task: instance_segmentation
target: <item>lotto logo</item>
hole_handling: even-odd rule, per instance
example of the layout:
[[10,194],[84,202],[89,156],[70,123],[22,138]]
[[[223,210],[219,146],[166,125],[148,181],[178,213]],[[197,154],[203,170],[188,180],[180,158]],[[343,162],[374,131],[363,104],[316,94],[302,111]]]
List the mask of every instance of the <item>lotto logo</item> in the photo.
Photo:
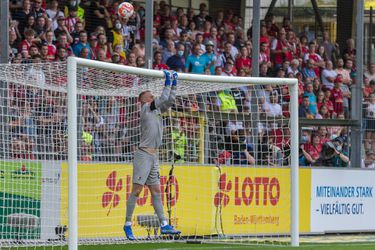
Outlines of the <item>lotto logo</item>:
[[234,198],[233,202],[235,206],[239,206],[243,205],[248,206],[252,205],[255,206],[275,206],[278,204],[280,197],[280,183],[277,177],[246,177],[242,179],[236,175],[234,178],[234,186],[232,180],[228,179],[227,175],[225,173],[220,176],[219,181],[219,192],[215,194],[214,201],[214,205],[217,207],[221,205],[224,207],[230,204],[231,198],[233,196],[232,192],[234,191]]

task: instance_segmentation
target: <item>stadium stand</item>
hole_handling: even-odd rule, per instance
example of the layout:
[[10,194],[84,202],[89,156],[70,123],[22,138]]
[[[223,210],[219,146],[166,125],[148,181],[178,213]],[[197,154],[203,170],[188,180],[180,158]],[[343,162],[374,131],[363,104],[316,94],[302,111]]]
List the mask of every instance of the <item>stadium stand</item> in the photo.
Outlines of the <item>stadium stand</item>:
[[[10,63],[23,63],[65,61],[69,55],[136,67],[144,67],[145,11],[141,4],[134,2],[135,14],[130,20],[118,18],[115,7],[122,1],[112,0],[81,0],[77,6],[76,1],[38,0],[18,0],[11,4],[10,39],[9,44],[11,53],[9,59]],[[318,40],[309,32],[297,33],[286,19],[283,24],[274,23],[273,15],[268,15],[261,23],[261,51],[259,55],[260,77],[290,77],[299,79],[299,115],[304,118],[315,119],[348,118],[350,106],[351,86],[355,84],[356,68],[356,52],[353,39],[348,39],[346,48],[340,48],[338,44],[329,40],[329,33],[325,31],[323,39]],[[206,4],[201,4],[198,12],[178,8],[175,12],[164,0],[155,5],[153,40],[154,52],[153,69],[171,69],[181,72],[230,76],[251,76],[252,70],[251,52],[252,48],[251,32],[244,30],[241,18],[233,14],[231,10],[209,13]],[[50,146],[51,158],[66,159],[65,127],[54,128],[55,134],[48,133],[55,124],[60,124],[62,103],[59,104],[52,91],[43,95],[52,97],[40,100],[38,106],[31,106],[27,98],[34,98],[27,89],[9,88],[13,100],[9,105],[14,113],[10,122],[12,130],[11,158],[38,159],[37,149],[33,149],[34,145]],[[106,102],[96,99],[86,100],[83,117],[86,121],[85,157],[80,160],[108,160],[112,156],[134,151],[126,147],[126,140],[115,140],[114,136],[121,138],[128,121],[125,100],[114,98]],[[336,142],[344,148],[343,154],[348,155],[347,129],[339,127],[312,126],[301,130],[300,164],[304,166],[323,165],[342,167],[347,166],[347,158],[337,157],[330,162],[322,162],[322,151],[326,142]],[[247,125],[226,123],[215,125],[217,139],[222,140],[221,153],[210,158],[210,163],[229,162],[236,164],[255,164],[250,141],[238,142],[239,138],[248,138]],[[366,159],[363,164],[367,167],[374,167],[375,133],[373,132],[375,115],[375,63],[365,73],[364,103],[368,130],[365,136]],[[249,91],[245,88],[230,92],[221,92],[216,96],[206,96],[207,107],[218,112],[249,112]],[[263,98],[259,107],[267,116],[289,116],[283,99],[278,96],[285,90],[266,85],[259,93]],[[281,134],[289,132],[282,127],[266,127],[263,132],[278,151],[271,164],[280,164],[290,142],[282,140]],[[201,108],[194,101],[197,97],[181,102],[193,109]],[[223,100],[228,98],[234,101],[228,106]],[[116,133],[105,133],[99,131],[111,131]],[[36,140],[45,140],[39,144]]]

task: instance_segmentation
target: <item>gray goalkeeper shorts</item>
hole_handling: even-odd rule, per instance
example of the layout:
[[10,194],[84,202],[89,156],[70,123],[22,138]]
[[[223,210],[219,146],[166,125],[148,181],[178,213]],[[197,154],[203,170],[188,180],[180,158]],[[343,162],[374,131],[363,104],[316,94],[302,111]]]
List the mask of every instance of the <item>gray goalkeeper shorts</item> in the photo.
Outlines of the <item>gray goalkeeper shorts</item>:
[[139,149],[135,152],[134,156],[133,165],[133,183],[139,184],[142,185],[160,185],[160,170],[158,162],[158,154],[154,155]]

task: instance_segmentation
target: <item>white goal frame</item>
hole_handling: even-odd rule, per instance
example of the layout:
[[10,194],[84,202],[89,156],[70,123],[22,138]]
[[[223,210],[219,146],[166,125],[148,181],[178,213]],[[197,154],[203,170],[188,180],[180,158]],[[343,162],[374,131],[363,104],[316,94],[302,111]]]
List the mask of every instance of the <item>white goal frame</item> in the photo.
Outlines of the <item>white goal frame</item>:
[[[164,78],[163,71],[145,69],[85,59],[70,56],[67,61],[68,97],[68,165],[69,177],[68,204],[69,208],[68,215],[69,241],[69,250],[78,250],[78,204],[77,149],[77,66],[83,66],[112,71],[122,73],[140,75],[158,78]],[[291,160],[290,174],[291,182],[291,232],[291,246],[299,246],[299,167],[298,163],[299,145],[298,104],[298,83],[297,79],[283,78],[236,77],[230,77],[203,75],[179,73],[179,79],[183,80],[211,82],[234,83],[259,85],[272,84],[283,84],[289,86],[290,102]]]

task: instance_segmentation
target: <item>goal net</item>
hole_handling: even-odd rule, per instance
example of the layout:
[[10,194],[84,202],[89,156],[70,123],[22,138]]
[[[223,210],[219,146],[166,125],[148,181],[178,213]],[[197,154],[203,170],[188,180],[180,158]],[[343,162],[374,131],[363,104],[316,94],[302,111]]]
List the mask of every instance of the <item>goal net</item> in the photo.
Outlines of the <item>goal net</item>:
[[[0,247],[19,247],[52,246],[58,248],[69,243],[70,249],[76,249],[76,244],[127,244],[123,230],[126,202],[130,194],[132,183],[132,160],[140,139],[139,105],[137,98],[142,91],[150,89],[155,96],[159,96],[164,86],[164,75],[162,71],[147,70],[69,57],[69,63],[27,64],[0,65],[1,118],[0,149]],[[162,117],[164,129],[162,146],[159,150],[160,178],[164,210],[170,224],[183,232],[179,238],[161,237],[159,231],[159,222],[152,208],[150,191],[145,187],[138,199],[133,219],[133,232],[139,241],[153,242],[175,240],[188,240],[278,244],[291,241],[298,242],[298,208],[297,176],[298,154],[297,98],[295,79],[285,79],[211,76],[180,74],[176,102]]]

